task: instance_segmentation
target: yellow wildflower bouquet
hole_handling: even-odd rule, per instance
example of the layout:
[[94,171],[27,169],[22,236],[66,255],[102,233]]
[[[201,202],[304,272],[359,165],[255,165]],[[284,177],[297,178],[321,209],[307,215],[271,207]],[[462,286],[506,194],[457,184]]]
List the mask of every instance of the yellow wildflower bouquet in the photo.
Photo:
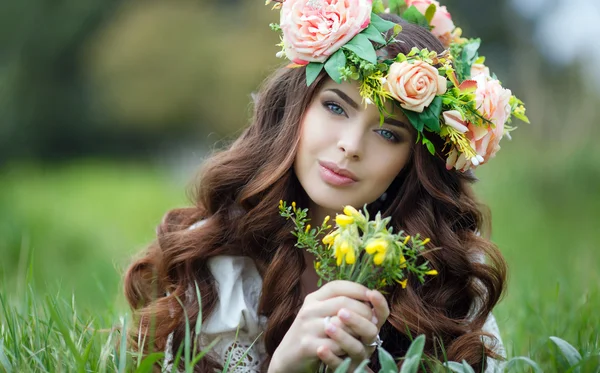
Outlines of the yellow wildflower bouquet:
[[[323,281],[347,280],[359,283],[371,289],[380,290],[396,282],[406,289],[409,273],[413,274],[423,284],[426,275],[437,275],[437,271],[430,268],[428,261],[418,264],[418,257],[430,240],[427,238],[422,240],[418,234],[414,236],[406,235],[404,231],[394,234],[392,227],[387,227],[391,217],[383,218],[378,212],[374,220],[370,220],[368,212],[365,205],[364,213],[351,206],[346,206],[341,214],[335,216],[335,228],[328,224],[331,217],[327,216],[319,227],[313,228],[308,223],[308,209],[298,209],[294,201],[289,207],[284,201],[280,201],[279,209],[280,215],[294,222],[295,228],[292,234],[297,237],[296,246],[314,254],[316,258],[314,265],[320,279],[318,285],[321,286]],[[318,238],[327,232],[323,239]]]

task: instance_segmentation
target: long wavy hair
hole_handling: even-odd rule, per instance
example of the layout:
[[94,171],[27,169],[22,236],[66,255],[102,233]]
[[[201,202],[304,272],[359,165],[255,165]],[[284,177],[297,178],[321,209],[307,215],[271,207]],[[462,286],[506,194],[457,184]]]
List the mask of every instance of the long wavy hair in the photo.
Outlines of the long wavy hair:
[[[199,305],[194,292],[185,291],[197,284],[201,294],[202,316],[203,321],[213,312],[218,297],[214,279],[207,266],[207,260],[220,254],[252,257],[263,280],[258,312],[269,319],[263,336],[268,357],[272,355],[288,330],[302,304],[301,276],[306,267],[303,252],[294,246],[291,223],[279,216],[277,207],[279,200],[296,201],[301,206],[308,206],[308,197],[294,174],[293,165],[299,142],[301,118],[326,77],[322,75],[308,88],[305,82],[305,69],[281,68],[265,81],[256,97],[251,123],[231,145],[211,156],[204,164],[193,189],[194,207],[175,209],[167,212],[157,229],[157,239],[127,270],[124,282],[125,295],[134,312],[134,324],[129,331],[132,347],[148,354],[153,348],[164,350],[168,336],[173,331],[173,351],[183,343],[185,332],[185,313],[193,325],[199,311]],[[486,356],[496,357],[493,348],[494,337],[481,332],[487,317],[501,297],[505,287],[506,265],[496,246],[488,240],[491,225],[488,209],[476,200],[471,186],[476,180],[471,172],[462,173],[445,168],[442,139],[430,136],[438,153],[433,157],[424,146],[416,144],[409,162],[389,187],[387,201],[376,201],[368,207],[373,212],[382,211],[384,216],[391,216],[394,229],[432,238],[422,260],[429,260],[439,273],[422,284],[415,278],[409,278],[409,285],[405,290],[397,286],[386,289],[391,313],[381,332],[383,347],[395,357],[404,356],[412,338],[420,334],[426,334],[425,354],[435,358],[469,362],[478,372],[485,367]],[[428,31],[389,15],[383,17],[403,25],[403,30],[387,49],[388,54],[408,53],[413,46],[443,52],[443,45]],[[219,367],[220,363],[205,357],[194,369],[198,372],[206,372]],[[186,229],[202,218],[206,224],[194,230]],[[371,367],[378,369],[379,364],[374,353]],[[152,337],[152,343],[138,343]]]

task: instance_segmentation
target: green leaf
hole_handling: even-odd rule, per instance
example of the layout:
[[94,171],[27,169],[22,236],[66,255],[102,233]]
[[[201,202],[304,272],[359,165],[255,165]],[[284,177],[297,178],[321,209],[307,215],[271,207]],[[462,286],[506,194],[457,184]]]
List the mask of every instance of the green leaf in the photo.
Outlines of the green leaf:
[[393,22],[385,20],[376,14],[371,12],[371,16],[370,25],[372,25],[379,30],[380,33],[384,33],[393,28],[396,24]]
[[460,62],[461,70],[461,76],[463,80],[470,76],[470,71],[473,64],[478,58],[478,50],[481,43],[481,39],[470,39],[463,47],[462,52],[460,57],[461,63]]
[[425,137],[423,135],[422,143],[426,146],[428,150],[431,155],[435,155],[435,148],[432,142]]
[[386,350],[379,346],[378,351],[378,355],[381,368],[382,369],[378,372],[381,373],[397,373],[397,366],[392,355],[387,352]]
[[430,29],[429,23],[424,15],[413,5],[412,5],[402,14],[402,18],[409,22],[425,28]]
[[435,14],[437,8],[435,4],[431,3],[429,6],[426,10],[425,15],[426,21],[427,19],[428,24],[431,24],[431,22]]
[[351,362],[351,358],[348,357],[342,362],[334,372],[335,373],[346,373],[348,370],[350,366]]
[[370,360],[366,359],[364,360],[363,360],[361,364],[355,369],[354,373],[365,373],[365,369],[370,362]]
[[515,357],[510,359],[506,364],[505,369],[506,372],[510,372],[514,370],[513,369],[519,362],[523,362],[528,365],[533,369],[535,373],[543,373],[543,371],[536,362],[526,357],[520,356],[519,357]]
[[12,366],[4,352],[5,347],[4,346],[4,342],[1,338],[0,341],[0,362],[1,366],[5,369],[7,373],[12,373]]
[[418,337],[413,340],[405,356],[407,358],[415,356],[419,359],[421,358],[423,352],[425,341],[425,335],[419,335]]
[[386,41],[382,34],[376,27],[371,24],[366,28],[366,29],[361,32],[369,39],[377,43],[381,44],[385,44],[387,42]]
[[550,339],[559,349],[571,367],[577,364],[582,360],[580,353],[570,344],[564,340],[555,336],[551,336]]
[[385,7],[382,0],[373,0],[372,5],[372,12],[375,13],[384,13],[385,11]]
[[135,371],[135,373],[147,373],[152,372],[153,367],[155,363],[163,359],[164,359],[164,353],[162,352],[155,352],[145,357],[141,364],[138,367]]
[[458,373],[468,373],[468,371],[465,371],[465,369],[464,365],[456,362],[446,362],[442,364],[453,372]]
[[399,373],[417,373],[419,366],[420,361],[420,357],[414,356],[410,357],[407,357],[404,361],[401,369]]
[[441,130],[439,117],[441,113],[442,109],[442,97],[436,96],[429,106],[425,108],[421,114],[421,119],[423,122],[425,127],[431,131],[437,133]]
[[403,0],[389,0],[389,3],[390,13],[400,15],[406,8],[406,2]]
[[376,52],[368,38],[364,34],[359,33],[342,48],[353,51],[358,57],[367,61],[371,63],[376,64],[377,60]]
[[323,63],[310,62],[306,67],[306,80],[307,86],[310,86],[316,79],[324,67]]
[[410,122],[416,130],[420,132],[422,131],[424,127],[424,123],[421,119],[419,113],[405,109],[402,109],[405,115],[406,115]]
[[465,373],[475,373],[474,369],[464,360],[462,362],[463,368]]

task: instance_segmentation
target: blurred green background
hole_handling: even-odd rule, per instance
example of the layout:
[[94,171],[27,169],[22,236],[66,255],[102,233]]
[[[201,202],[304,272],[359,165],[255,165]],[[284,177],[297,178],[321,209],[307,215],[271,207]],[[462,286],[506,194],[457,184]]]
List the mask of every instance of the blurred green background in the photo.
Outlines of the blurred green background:
[[[59,286],[67,298],[73,291],[81,307],[101,309],[109,301],[125,310],[121,288],[122,272],[131,259],[154,238],[154,231],[167,209],[190,204],[185,190],[205,155],[222,139],[234,137],[247,122],[251,93],[281,61],[275,58],[278,36],[267,27],[278,18],[261,0],[129,1],[108,0],[16,1],[0,0],[0,278],[3,290],[16,296],[24,290],[26,273],[31,260],[35,287],[41,295]],[[592,0],[579,0],[577,17],[586,14],[586,22],[570,17],[562,1],[443,1],[466,36],[480,36],[483,42],[480,52],[503,83],[525,102],[532,125],[521,124],[512,141],[504,140],[498,157],[477,171],[479,196],[492,207],[494,238],[510,265],[509,291],[495,312],[509,354],[546,357],[548,335],[559,335],[585,353],[600,352],[600,250],[600,150],[596,144],[600,130],[600,50],[590,17],[600,24],[600,10]]]

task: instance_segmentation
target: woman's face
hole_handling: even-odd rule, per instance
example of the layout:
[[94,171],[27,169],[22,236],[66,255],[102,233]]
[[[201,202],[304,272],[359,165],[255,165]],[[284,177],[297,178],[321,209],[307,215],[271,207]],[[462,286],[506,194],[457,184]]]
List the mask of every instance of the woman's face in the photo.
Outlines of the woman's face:
[[409,123],[405,116],[389,102],[387,109],[393,114],[380,126],[379,111],[375,105],[364,105],[356,83],[344,82],[340,85],[328,79],[319,90],[310,104],[301,121],[301,137],[294,165],[294,169],[301,185],[317,208],[330,213],[340,211],[346,204],[359,208],[375,201],[384,193],[398,174],[408,162],[414,141],[408,129]]

